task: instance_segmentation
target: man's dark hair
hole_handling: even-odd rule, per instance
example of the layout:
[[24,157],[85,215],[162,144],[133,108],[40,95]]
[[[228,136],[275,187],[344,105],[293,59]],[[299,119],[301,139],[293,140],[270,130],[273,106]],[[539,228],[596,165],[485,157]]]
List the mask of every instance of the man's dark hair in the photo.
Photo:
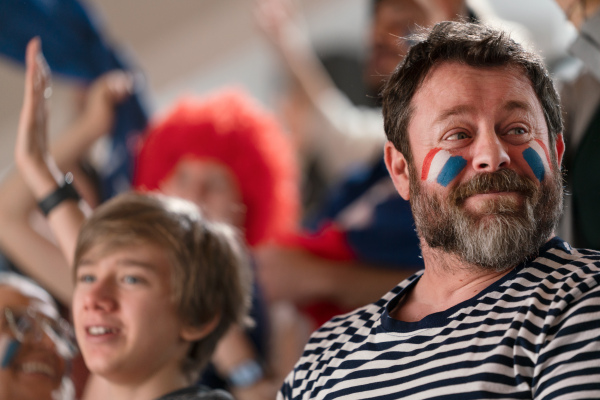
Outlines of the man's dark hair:
[[437,23],[430,31],[418,35],[416,44],[412,46],[405,58],[390,77],[383,90],[383,106],[384,126],[387,137],[404,156],[408,162],[413,162],[407,131],[412,112],[412,98],[434,66],[446,62],[457,62],[474,67],[485,68],[489,67],[512,66],[522,69],[531,82],[534,91],[540,101],[548,127],[550,144],[553,150],[557,135],[563,131],[563,125],[559,97],[541,58],[525,49],[509,37],[506,33],[483,25],[463,22],[446,22]]

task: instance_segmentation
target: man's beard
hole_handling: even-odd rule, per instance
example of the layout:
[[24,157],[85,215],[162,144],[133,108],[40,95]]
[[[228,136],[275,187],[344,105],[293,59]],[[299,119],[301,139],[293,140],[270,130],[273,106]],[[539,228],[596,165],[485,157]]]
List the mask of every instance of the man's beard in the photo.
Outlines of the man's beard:
[[[446,198],[442,198],[437,193],[427,190],[418,179],[414,166],[410,163],[410,181],[411,205],[418,233],[430,248],[437,248],[457,256],[467,263],[486,269],[500,272],[508,269],[524,261],[530,256],[536,254],[538,250],[549,238],[555,230],[562,211],[563,195],[561,174],[556,166],[539,187],[530,179],[519,175],[512,170],[504,169],[491,173],[481,173],[466,182],[454,187]],[[516,200],[514,196],[504,196],[486,201],[475,211],[466,210],[464,203],[469,196],[494,192],[515,192],[521,194],[522,201]]]

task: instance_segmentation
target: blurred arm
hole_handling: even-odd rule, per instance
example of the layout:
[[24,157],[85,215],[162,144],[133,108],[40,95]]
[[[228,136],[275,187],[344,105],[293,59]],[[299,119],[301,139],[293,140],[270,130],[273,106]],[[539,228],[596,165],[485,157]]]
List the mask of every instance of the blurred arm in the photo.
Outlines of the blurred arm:
[[127,77],[122,73],[110,73],[98,79],[90,89],[84,110],[73,126],[60,136],[52,148],[52,157],[47,146],[47,108],[44,93],[50,86],[50,72],[43,58],[39,39],[33,39],[28,45],[26,57],[27,64],[24,99],[19,124],[15,149],[15,160],[18,170],[10,172],[0,187],[0,214],[3,222],[0,228],[0,245],[5,253],[20,269],[43,285],[65,304],[69,304],[72,287],[72,280],[67,265],[71,266],[78,231],[85,215],[79,204],[70,200],[61,202],[48,216],[48,221],[57,243],[32,227],[32,217],[39,201],[55,190],[63,180],[62,171],[76,171],[79,160],[97,138],[109,130],[112,123],[114,104],[126,95],[128,88]]
[[257,263],[257,277],[266,296],[270,301],[284,300],[299,304],[323,300],[328,300],[346,308],[356,308],[375,301],[401,281],[413,274],[419,268],[393,269],[364,264],[359,262],[335,261],[316,256],[304,250],[270,245],[262,247],[255,252]]
[[325,157],[324,161],[334,170],[333,175],[339,175],[347,171],[347,167],[354,163],[372,161],[373,156],[381,151],[385,139],[381,112],[354,106],[350,101],[335,85],[313,50],[299,11],[290,0],[259,0],[256,12],[258,23],[280,56],[287,70],[306,95],[313,109],[320,115],[327,125],[326,133],[316,137],[320,146],[325,146],[325,155],[345,154],[340,160],[333,163]]

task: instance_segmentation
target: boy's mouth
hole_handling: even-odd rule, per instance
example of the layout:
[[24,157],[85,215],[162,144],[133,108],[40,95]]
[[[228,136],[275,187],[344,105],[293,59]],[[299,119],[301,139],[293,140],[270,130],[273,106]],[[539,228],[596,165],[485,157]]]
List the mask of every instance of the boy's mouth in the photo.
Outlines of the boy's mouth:
[[104,326],[90,326],[86,328],[86,331],[89,335],[94,336],[99,336],[117,333],[119,331],[115,328]]

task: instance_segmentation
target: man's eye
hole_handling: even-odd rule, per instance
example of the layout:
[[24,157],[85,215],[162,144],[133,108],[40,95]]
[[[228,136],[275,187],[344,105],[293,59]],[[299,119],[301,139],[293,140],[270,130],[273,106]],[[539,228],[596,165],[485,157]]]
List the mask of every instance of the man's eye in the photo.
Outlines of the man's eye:
[[448,136],[446,140],[454,141],[459,140],[461,140],[469,138],[468,134],[464,132],[458,132]]
[[510,135],[523,135],[527,133],[527,130],[524,128],[520,127],[516,127],[509,130],[507,134]]

